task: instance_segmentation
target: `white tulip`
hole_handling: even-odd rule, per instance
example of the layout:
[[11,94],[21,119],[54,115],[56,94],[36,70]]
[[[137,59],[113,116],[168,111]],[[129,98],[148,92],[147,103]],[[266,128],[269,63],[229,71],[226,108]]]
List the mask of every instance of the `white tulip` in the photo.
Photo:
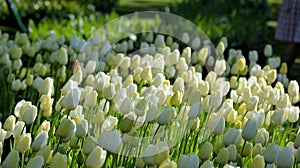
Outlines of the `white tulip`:
[[122,142],[121,135],[119,131],[115,130],[113,131],[107,132],[103,132],[100,136],[98,140],[98,144],[105,149],[109,151],[114,153],[118,153],[119,150]]

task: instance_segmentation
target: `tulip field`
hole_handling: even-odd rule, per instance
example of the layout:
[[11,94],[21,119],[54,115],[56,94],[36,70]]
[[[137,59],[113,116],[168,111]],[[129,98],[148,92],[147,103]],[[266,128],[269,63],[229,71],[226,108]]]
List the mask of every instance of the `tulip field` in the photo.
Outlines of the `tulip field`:
[[[78,25],[88,30],[87,20],[76,19],[58,30],[55,26],[46,32],[41,28],[31,25],[29,34],[17,33],[13,36],[0,31],[0,103],[1,107],[0,140],[0,162],[3,168],[69,168],[78,167],[89,168],[112,167],[207,168],[218,167],[285,168],[300,167],[299,93],[299,83],[287,77],[288,67],[273,51],[272,45],[266,44],[262,55],[256,49],[244,54],[241,50],[228,48],[229,41],[223,36],[215,46],[197,26],[181,17],[162,12],[140,12],[142,13],[122,16],[111,21],[106,20],[103,26],[90,28],[91,34],[78,33],[71,27]],[[266,65],[257,64],[259,56],[266,60]]]

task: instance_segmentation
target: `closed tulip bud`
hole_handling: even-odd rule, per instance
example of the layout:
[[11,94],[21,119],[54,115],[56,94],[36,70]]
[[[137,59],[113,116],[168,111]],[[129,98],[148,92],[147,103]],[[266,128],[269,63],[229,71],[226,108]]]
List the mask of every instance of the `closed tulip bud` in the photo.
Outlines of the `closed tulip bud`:
[[213,145],[209,142],[205,142],[200,148],[199,153],[198,155],[201,160],[208,160],[212,155],[213,149]]
[[242,131],[242,136],[247,142],[247,140],[251,140],[256,134],[257,124],[256,125],[256,120],[250,119],[249,119],[244,127]]
[[183,92],[177,91],[176,91],[174,95],[171,97],[170,102],[171,105],[177,107],[179,107],[182,101],[183,94],[181,93]]
[[107,132],[103,132],[100,136],[98,140],[98,144],[105,149],[109,151],[114,153],[118,153],[119,150],[122,142],[121,135],[118,130],[114,130],[114,131]]
[[216,72],[216,74],[220,76],[221,75],[225,72],[226,68],[226,61],[224,60],[216,60],[214,71]]
[[17,80],[14,80],[11,85],[11,89],[14,91],[19,91],[21,87],[21,82],[18,78]]
[[205,81],[200,81],[199,84],[199,88],[201,96],[206,96],[209,92],[210,89],[209,82]]
[[133,128],[134,124],[134,117],[131,115],[127,115],[129,116],[126,116],[120,120],[119,126],[121,131],[124,133],[127,133]]
[[47,144],[48,138],[48,134],[47,132],[43,132],[39,134],[32,143],[31,146],[31,148],[35,151],[37,151]]
[[47,145],[46,145],[40,149],[36,154],[36,156],[42,156],[44,159],[45,163],[49,160],[50,156],[51,158],[52,156],[51,148]]
[[292,151],[289,147],[283,147],[285,148],[280,148],[280,149],[277,156],[275,161],[275,165],[278,167],[293,167],[294,163],[294,157]]
[[75,122],[67,118],[63,119],[61,123],[59,125],[56,132],[56,135],[60,137],[63,142],[65,142],[69,141],[73,134],[75,130]]
[[242,138],[242,131],[238,129],[233,128],[229,128],[225,134],[224,135],[223,141],[224,145],[229,146],[227,145],[234,144],[237,146],[239,146],[241,144]]
[[187,167],[192,168],[198,168],[200,164],[200,161],[198,157],[195,153],[192,153],[188,155],[187,156],[183,155],[179,158],[178,164],[178,168],[183,168]]
[[3,129],[7,131],[10,131],[14,129],[15,127],[15,125],[16,119],[14,115],[10,115],[5,121],[3,125]]
[[205,161],[204,161],[202,165],[201,164],[200,168],[213,168],[214,166],[212,161],[208,160],[207,160]]
[[235,145],[232,144],[227,147],[229,153],[228,160],[229,161],[235,162],[236,161],[237,153],[237,149]]
[[222,148],[217,155],[216,160],[217,163],[223,165],[224,165],[228,162],[229,156],[229,152],[227,148]]
[[288,111],[288,121],[292,123],[294,123],[298,121],[299,117],[299,107],[291,106]]
[[230,88],[232,89],[236,89],[238,86],[238,80],[237,76],[231,76],[230,81]]
[[256,155],[253,160],[250,166],[250,168],[265,168],[265,162],[264,157],[260,155]]
[[176,111],[174,107],[167,107],[163,109],[161,113],[157,119],[158,124],[163,125],[165,125],[172,121],[176,116]]
[[292,97],[298,96],[296,95],[299,94],[299,85],[297,81],[295,80],[291,80],[288,87],[288,94]]
[[267,80],[269,84],[270,82],[270,84],[274,82],[276,80],[277,76],[277,70],[275,69],[270,70],[267,74]]
[[39,93],[44,94],[51,93],[51,89],[53,88],[53,79],[49,77],[48,77],[45,79],[39,84],[38,89]]
[[82,105],[86,108],[90,108],[95,106],[97,102],[98,93],[94,90],[93,91],[86,94],[85,97],[84,104]]
[[32,139],[31,138],[31,134],[29,133],[22,135],[18,141],[16,145],[16,150],[17,150],[21,153],[23,153],[27,151],[28,150],[29,150],[31,143]]
[[287,74],[288,70],[287,63],[283,62],[285,63],[282,63],[279,71],[281,74]]
[[264,158],[267,163],[274,163],[275,159],[276,159],[280,149],[280,147],[274,143],[270,143],[272,144],[269,144],[263,153]]
[[38,129],[37,134],[39,134],[43,132],[48,132],[50,129],[50,122],[46,120],[45,119],[41,125],[40,125]]
[[223,100],[223,94],[220,90],[216,90],[212,93],[210,101],[211,108],[212,107],[216,109],[220,106]]
[[259,97],[258,96],[254,96],[250,98],[246,103],[246,110],[249,111],[253,111],[257,109],[257,106],[259,101]]
[[116,93],[115,86],[114,84],[108,84],[109,85],[105,88],[104,89],[104,90],[103,94],[105,99],[110,100],[111,100]]
[[246,156],[250,155],[252,151],[253,145],[252,143],[247,141],[248,142],[244,142],[246,143],[244,147],[242,152],[242,156]]
[[23,64],[21,59],[18,59],[13,61],[12,69],[18,71],[21,69]]
[[223,116],[219,116],[215,113],[212,113],[209,118],[208,121],[208,122],[207,126],[214,135],[219,135],[224,131],[225,125],[225,120]]
[[268,57],[272,56],[272,46],[269,44],[267,44],[264,49],[264,51],[263,51],[265,56]]
[[83,142],[82,151],[83,153],[87,155],[91,153],[93,149],[97,146],[97,142],[95,138],[91,136],[87,136],[86,140]]
[[[26,124],[22,121],[17,121],[17,123],[16,123],[12,133],[13,133],[13,138],[17,139],[18,138],[21,136],[23,130],[24,133],[24,129],[23,129],[25,125]],[[2,142],[1,140],[0,142]]]
[[52,159],[51,162],[50,168],[67,168],[67,156],[58,152],[57,152]]
[[100,147],[98,146],[96,146],[93,150],[88,156],[86,159],[86,166],[89,168],[98,168],[102,167],[105,161],[107,152]]
[[79,102],[81,93],[81,90],[77,87],[75,87],[68,91],[64,97],[63,96],[60,102],[60,105],[64,108],[71,110],[74,110],[77,106]]
[[201,115],[202,111],[202,105],[200,101],[199,101],[195,103],[191,106],[191,107],[188,113],[188,117],[191,119],[194,119]]
[[24,113],[23,114],[22,119],[26,124],[30,124],[33,123],[37,116],[37,108],[33,105],[29,105],[26,109]]
[[176,79],[173,85],[173,92],[180,91],[180,92],[184,92],[185,90],[184,79],[179,77],[179,78]]
[[42,168],[44,164],[44,158],[41,156],[33,156],[35,157],[31,158],[27,164],[26,168]]
[[19,162],[20,160],[18,151],[17,151],[14,149],[12,149],[10,153],[7,156],[2,164],[2,167],[7,168],[15,168],[19,167]]
[[15,60],[18,59],[20,59],[22,55],[22,49],[19,47],[15,45],[11,47],[10,52],[11,58]]
[[252,158],[253,158],[257,155],[262,155],[262,145],[260,143],[256,143],[253,148],[252,151]]
[[273,124],[278,125],[280,125],[284,123],[287,119],[287,115],[285,111],[285,109],[276,109],[276,110],[272,116],[271,119]]
[[75,132],[76,137],[80,138],[84,138],[86,135],[88,131],[88,124],[87,120],[83,119],[76,127],[76,134]]
[[277,104],[277,107],[280,108],[285,108],[290,106],[291,104],[290,99],[288,94],[283,94],[280,98]]
[[236,67],[239,72],[244,71],[244,70],[246,67],[246,59],[243,57],[242,57],[238,59],[236,63]]

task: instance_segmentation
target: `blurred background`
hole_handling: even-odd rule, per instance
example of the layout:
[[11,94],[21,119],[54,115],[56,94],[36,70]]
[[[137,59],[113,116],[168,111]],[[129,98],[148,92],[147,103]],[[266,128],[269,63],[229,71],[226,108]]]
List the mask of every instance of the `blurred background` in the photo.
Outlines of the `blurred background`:
[[[244,56],[248,55],[249,50],[258,50],[259,54],[262,55],[265,44],[271,44],[275,55],[282,56],[284,49],[284,44],[275,40],[274,36],[277,23],[277,19],[282,0],[186,0],[90,0],[71,1],[67,0],[0,0],[0,31],[10,33],[12,37],[17,31],[24,32],[30,32],[31,39],[44,38],[48,35],[49,30],[54,30],[58,36],[63,33],[69,39],[73,34],[83,38],[87,37],[96,28],[121,15],[139,11],[152,10],[170,12],[183,17],[191,21],[201,28],[204,32],[212,41],[216,46],[222,37],[227,37],[229,48],[242,49]],[[291,71],[300,71],[300,62],[298,58]],[[264,58],[261,56],[259,62],[264,65]],[[295,73],[291,73],[292,78],[299,78]]]

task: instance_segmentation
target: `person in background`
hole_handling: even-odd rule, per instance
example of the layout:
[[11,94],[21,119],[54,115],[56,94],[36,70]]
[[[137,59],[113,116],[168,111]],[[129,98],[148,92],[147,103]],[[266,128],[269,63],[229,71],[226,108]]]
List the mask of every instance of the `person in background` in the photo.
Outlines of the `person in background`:
[[288,67],[291,67],[299,53],[300,47],[300,0],[283,0],[283,4],[282,4],[278,18],[278,24],[275,35],[275,39],[278,40],[286,42],[287,44],[282,60],[282,61],[287,63]]

